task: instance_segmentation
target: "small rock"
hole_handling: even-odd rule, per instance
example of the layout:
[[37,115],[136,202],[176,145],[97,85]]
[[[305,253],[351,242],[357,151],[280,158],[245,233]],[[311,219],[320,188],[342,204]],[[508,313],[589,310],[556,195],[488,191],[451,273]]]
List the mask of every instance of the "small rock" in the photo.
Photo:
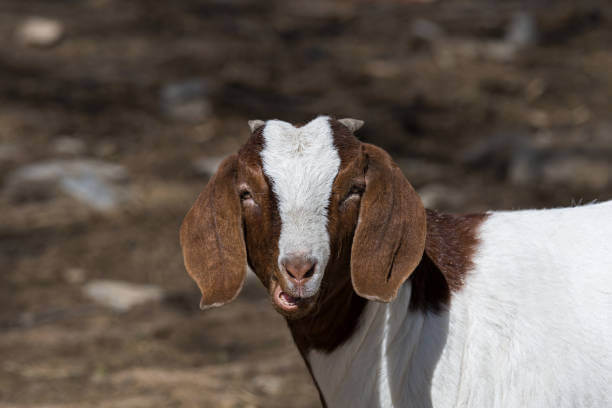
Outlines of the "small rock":
[[280,393],[283,387],[283,380],[281,377],[272,375],[260,375],[253,378],[253,385],[266,395],[276,395]]
[[585,106],[579,106],[573,109],[572,110],[572,117],[574,124],[579,125],[581,125],[589,121],[592,115],[591,114],[590,110]]
[[73,268],[70,268],[66,269],[63,273],[63,277],[66,282],[72,284],[80,284],[84,282],[86,277],[85,271],[81,268],[75,268],[77,267]]
[[536,128],[541,129],[550,127],[551,122],[550,117],[548,113],[542,110],[535,109],[527,113],[527,119],[529,124]]
[[485,43],[482,49],[482,53],[485,58],[495,61],[504,62],[508,62],[513,60],[517,54],[518,48],[515,44],[506,42],[498,41],[492,41]]
[[85,152],[86,148],[86,144],[81,140],[76,138],[70,137],[62,137],[55,141],[53,145],[53,149],[55,153],[63,155],[67,155],[76,156],[81,155]]
[[120,204],[127,200],[129,196],[125,182],[128,177],[127,171],[122,166],[97,160],[80,159],[72,160],[53,160],[24,166],[16,170],[8,176],[6,189],[9,197],[16,201],[51,198],[61,192],[69,195],[100,211],[109,211],[114,209]]
[[474,48],[469,54],[463,50],[462,54],[468,54],[500,62],[510,62],[517,56],[520,51],[537,43],[537,32],[536,19],[530,14],[521,12],[514,15],[507,28],[504,40],[497,40],[473,43]]
[[222,157],[203,157],[198,159],[193,162],[193,167],[196,173],[201,176],[210,177],[216,172],[219,166],[223,159]]
[[100,211],[109,211],[114,209],[122,199],[121,194],[111,185],[106,181],[93,174],[82,174],[73,176],[63,177],[60,181],[60,185],[63,191],[75,198],[83,202]]
[[506,43],[511,44],[519,48],[523,48],[535,45],[537,41],[538,36],[536,20],[532,14],[525,12],[517,12],[512,18],[507,30],[505,40]]
[[529,82],[525,90],[525,95],[528,101],[532,102],[536,100],[542,96],[546,90],[547,86],[546,82],[539,78],[535,78]]
[[444,32],[440,26],[430,20],[419,18],[413,21],[411,30],[414,37],[424,41],[433,42],[439,39],[444,36]]
[[205,81],[198,79],[193,79],[169,84],[163,87],[161,91],[160,100],[162,111],[169,117],[178,120],[195,123],[204,121],[210,114],[211,110],[211,105],[208,99],[209,87]]
[[17,38],[23,43],[30,46],[41,47],[50,47],[56,44],[62,39],[64,32],[64,27],[59,21],[47,18],[37,17],[30,17],[23,22],[17,29]]
[[367,62],[364,66],[364,70],[367,74],[372,76],[376,78],[392,78],[397,76],[402,73],[402,66],[394,61],[376,60]]
[[125,312],[137,305],[149,302],[153,302],[162,300],[164,295],[162,289],[154,285],[136,284],[121,281],[103,280],[91,281],[84,285],[83,292],[87,297],[99,304],[110,308],[119,312]]
[[83,159],[76,159],[72,160],[52,160],[24,166],[17,170],[11,177],[14,182],[41,181],[47,181],[60,178],[66,175],[92,173],[102,178],[114,181],[125,181],[128,177],[127,172],[123,166],[117,164],[109,163],[97,160]]

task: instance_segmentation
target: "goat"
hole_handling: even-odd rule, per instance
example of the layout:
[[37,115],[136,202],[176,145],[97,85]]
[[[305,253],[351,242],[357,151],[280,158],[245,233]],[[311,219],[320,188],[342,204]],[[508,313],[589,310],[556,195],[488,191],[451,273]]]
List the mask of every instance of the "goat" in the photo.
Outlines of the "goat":
[[414,189],[384,150],[359,141],[353,134],[364,122],[353,119],[336,120],[322,115],[300,127],[279,120],[250,121],[251,136],[239,152],[224,160],[182,222],[180,237],[186,269],[202,291],[201,308],[223,305],[237,297],[250,266],[266,288],[275,308],[285,317],[294,340],[317,387],[323,407],[612,407],[612,201],[565,209],[494,212],[457,216],[426,210]]

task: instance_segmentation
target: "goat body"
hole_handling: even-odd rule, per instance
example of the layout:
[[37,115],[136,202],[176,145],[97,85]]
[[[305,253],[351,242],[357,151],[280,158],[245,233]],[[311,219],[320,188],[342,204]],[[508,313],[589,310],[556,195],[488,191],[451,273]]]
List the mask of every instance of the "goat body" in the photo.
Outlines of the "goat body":
[[612,201],[572,208],[489,213],[477,230],[478,244],[462,289],[453,295],[447,309],[440,312],[412,311],[409,306],[413,291],[411,280],[405,283],[396,299],[390,303],[368,302],[354,335],[330,354],[313,350],[306,357],[328,406],[385,407],[612,407]]

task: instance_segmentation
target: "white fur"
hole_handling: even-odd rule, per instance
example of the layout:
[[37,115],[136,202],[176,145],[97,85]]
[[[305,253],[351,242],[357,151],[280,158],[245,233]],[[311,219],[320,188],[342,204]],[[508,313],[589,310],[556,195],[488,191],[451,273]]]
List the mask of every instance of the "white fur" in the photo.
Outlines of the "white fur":
[[263,131],[264,147],[261,153],[264,173],[269,177],[274,192],[278,200],[278,207],[281,220],[281,231],[279,241],[279,262],[285,256],[293,254],[301,254],[315,258],[317,263],[313,277],[304,286],[304,298],[317,293],[330,254],[329,237],[327,229],[327,213],[333,181],[337,174],[340,164],[340,159],[333,143],[333,134],[328,117],[318,117],[299,129],[286,122],[275,120],[267,121]]
[[574,208],[491,213],[478,231],[481,241],[474,259],[475,268],[467,275],[465,287],[453,295],[449,310],[439,314],[412,312],[408,309],[411,292],[410,280],[405,284],[394,302],[387,304],[369,302],[357,330],[347,342],[329,354],[311,350],[308,357],[314,375],[330,407],[584,407],[612,407],[612,201]]

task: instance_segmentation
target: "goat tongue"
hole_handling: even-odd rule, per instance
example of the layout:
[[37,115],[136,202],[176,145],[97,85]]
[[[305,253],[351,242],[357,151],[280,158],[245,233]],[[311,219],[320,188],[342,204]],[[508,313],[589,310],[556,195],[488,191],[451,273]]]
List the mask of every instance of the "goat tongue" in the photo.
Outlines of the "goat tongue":
[[299,299],[292,296],[284,292],[281,292],[279,297],[281,297],[283,301],[289,304],[297,304]]

